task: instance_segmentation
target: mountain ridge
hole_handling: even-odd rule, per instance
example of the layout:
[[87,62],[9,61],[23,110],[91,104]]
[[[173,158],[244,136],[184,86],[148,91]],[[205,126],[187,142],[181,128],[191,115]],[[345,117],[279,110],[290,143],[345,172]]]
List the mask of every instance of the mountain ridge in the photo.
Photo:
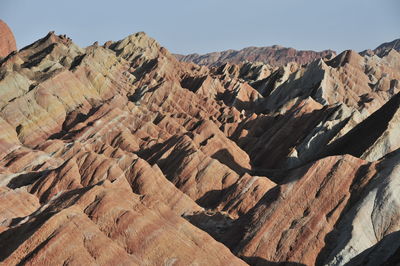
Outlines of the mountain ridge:
[[400,38],[399,38],[392,41],[383,43],[378,46],[374,49],[373,50],[369,49],[365,50],[360,53],[362,55],[371,55],[375,54],[379,56],[381,56],[385,53],[392,49],[393,49],[399,52],[400,50]]
[[336,54],[336,52],[332,50],[324,50],[320,52],[309,50],[297,50],[293,48],[280,46],[281,45],[274,45],[270,46],[260,47],[252,46],[237,50],[231,49],[218,52],[212,52],[204,54],[197,54],[197,53],[185,55],[174,54],[180,61],[187,62],[191,62],[202,65],[217,66],[227,63],[239,63],[245,61],[255,62],[259,61],[274,66],[280,66],[293,61],[300,64],[306,64],[316,59]]

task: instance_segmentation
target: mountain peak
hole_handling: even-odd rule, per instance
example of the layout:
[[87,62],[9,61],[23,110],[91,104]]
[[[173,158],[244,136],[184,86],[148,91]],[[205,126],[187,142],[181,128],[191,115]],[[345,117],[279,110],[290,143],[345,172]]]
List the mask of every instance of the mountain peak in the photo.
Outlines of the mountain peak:
[[363,60],[363,58],[356,52],[352,50],[346,50],[344,51],[332,59],[326,62],[329,66],[336,68],[340,66],[344,66],[345,64],[360,65]]
[[153,59],[156,58],[162,49],[162,48],[157,41],[146,34],[146,33],[142,31],[130,35],[125,38],[110,45],[110,48],[116,51],[118,55],[128,60],[133,60],[136,56],[142,55],[149,59]]

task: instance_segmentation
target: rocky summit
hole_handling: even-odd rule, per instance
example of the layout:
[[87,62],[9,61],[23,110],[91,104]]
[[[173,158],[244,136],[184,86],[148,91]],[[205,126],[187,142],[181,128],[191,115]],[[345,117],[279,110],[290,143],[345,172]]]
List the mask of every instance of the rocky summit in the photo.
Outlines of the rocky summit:
[[158,42],[142,32],[102,45],[96,43],[85,48],[77,46],[69,37],[52,32],[16,53],[11,31],[1,22],[0,98],[0,259],[3,265],[352,265],[392,265],[400,261],[400,53],[393,49],[363,55],[350,50],[334,55],[282,53],[280,63],[251,62],[243,57],[234,62],[208,66],[180,61]]

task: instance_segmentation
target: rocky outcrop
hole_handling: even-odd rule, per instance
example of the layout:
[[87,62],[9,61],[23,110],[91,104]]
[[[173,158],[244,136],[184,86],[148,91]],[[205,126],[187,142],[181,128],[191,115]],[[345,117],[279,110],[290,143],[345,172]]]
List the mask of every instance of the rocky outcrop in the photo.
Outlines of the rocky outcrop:
[[360,112],[365,116],[367,116],[375,111],[400,90],[395,80],[399,80],[398,71],[398,64],[394,62],[393,58],[398,58],[400,54],[394,51],[382,58],[374,57],[362,57],[354,51],[347,50],[340,54],[336,57],[330,60],[318,60],[292,73],[289,73],[283,81],[279,80],[278,84],[263,90],[262,94],[268,97],[266,105],[266,109],[273,110],[280,106],[284,105],[288,100],[298,97],[311,97],[318,102],[325,105],[329,104],[342,103]]
[[50,32],[47,36],[0,61],[0,257],[2,264],[47,264],[212,265],[261,265],[278,263],[342,265],[348,262],[364,263],[378,253],[389,263],[396,259],[398,247],[389,248],[387,243],[396,238],[400,222],[397,198],[398,155],[399,53],[393,50],[382,56],[362,56],[349,50],[333,58],[318,59],[305,66],[299,61],[278,66],[248,62],[208,67],[180,61],[159,43],[141,31],[118,41],[81,48],[66,36]]
[[[350,197],[349,190],[353,180],[357,177],[357,169],[364,164],[361,160],[347,156],[342,157],[329,157],[295,170],[287,174],[281,185],[274,188],[263,197],[247,216],[240,218],[237,224],[228,235],[230,239],[224,240],[230,243],[234,251],[247,258],[258,258],[251,262],[256,264],[262,259],[273,261],[286,261],[302,263],[309,265],[314,264],[319,252],[324,246],[325,236],[331,231]],[[347,178],[341,178],[344,172]],[[241,236],[236,232],[245,232]],[[245,230],[239,228],[245,226]],[[306,197],[303,193],[307,193]]]
[[370,252],[376,249],[389,239],[395,237],[400,227],[398,209],[400,204],[397,196],[397,192],[399,171],[399,149],[376,163],[371,164],[368,168],[365,165],[359,172],[360,179],[353,183],[354,192],[350,200],[335,227],[337,229],[332,231],[327,239],[325,247],[319,256],[319,262],[323,262],[329,265],[335,265],[347,263],[354,264],[353,261],[358,261],[363,258],[364,263],[376,263],[378,261],[392,260],[393,253],[396,249],[396,244],[389,250],[380,254],[379,258],[373,258],[368,262],[365,258],[370,256]]
[[380,159],[385,155],[394,151],[400,148],[400,144],[398,136],[400,123],[399,118],[400,95],[399,93],[394,96],[382,107],[366,119],[360,123],[345,135],[329,145],[323,155],[332,154],[350,154],[367,160],[374,161]]
[[[368,249],[376,245],[399,230],[398,201],[393,190],[397,187],[398,150],[377,163],[369,163],[348,155],[342,156],[328,157],[285,174],[285,178],[280,185],[269,191],[248,214],[240,218],[227,234],[224,240],[234,251],[253,264],[262,263],[263,260],[272,261],[287,261],[312,265],[343,265],[358,256],[357,260],[369,253]],[[241,236],[238,232],[243,232]]]
[[12,32],[8,26],[4,21],[0,20],[0,59],[1,57],[5,57],[8,55],[12,52],[17,50],[16,43],[14,36]]

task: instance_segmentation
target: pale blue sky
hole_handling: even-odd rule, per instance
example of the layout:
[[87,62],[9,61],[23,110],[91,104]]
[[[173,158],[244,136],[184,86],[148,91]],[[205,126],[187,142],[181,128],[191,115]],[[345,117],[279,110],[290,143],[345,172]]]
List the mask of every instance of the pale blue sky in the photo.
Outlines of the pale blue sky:
[[63,1],[52,0],[0,0],[0,16],[14,31],[19,49],[42,37],[52,30],[59,34],[65,34],[72,38],[74,42],[83,47],[91,44],[97,40],[100,44],[108,40],[119,40],[132,33],[144,30],[172,52],[185,54],[195,52],[201,53],[231,49],[239,49],[249,46],[268,46],[276,44],[302,49],[322,50],[331,48],[339,52],[345,49],[363,50],[400,37],[400,0],[255,0],[193,0],[135,1],[112,0],[104,1],[67,0]]

